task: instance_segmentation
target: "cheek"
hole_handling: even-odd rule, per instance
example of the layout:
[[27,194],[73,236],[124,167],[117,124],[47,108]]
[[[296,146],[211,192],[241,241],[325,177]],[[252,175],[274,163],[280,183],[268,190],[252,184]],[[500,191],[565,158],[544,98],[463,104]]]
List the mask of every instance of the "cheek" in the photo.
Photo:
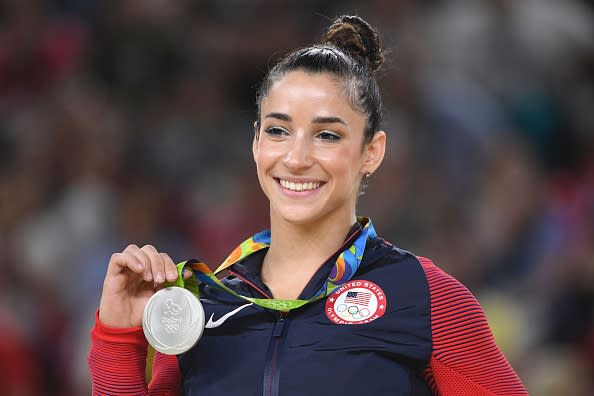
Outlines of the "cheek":
[[329,154],[320,159],[326,169],[337,177],[347,178],[351,176],[355,179],[360,169],[362,158],[360,152],[351,150],[345,148]]
[[261,178],[272,168],[279,159],[283,153],[275,145],[271,145],[265,141],[261,141],[254,156],[254,159],[256,164],[258,175]]

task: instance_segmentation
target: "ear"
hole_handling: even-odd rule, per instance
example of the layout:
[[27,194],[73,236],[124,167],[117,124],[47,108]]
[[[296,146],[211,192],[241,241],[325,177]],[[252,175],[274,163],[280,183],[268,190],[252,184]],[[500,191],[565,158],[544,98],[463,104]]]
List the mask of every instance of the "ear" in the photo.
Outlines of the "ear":
[[372,174],[378,169],[382,162],[385,154],[386,142],[386,135],[384,131],[377,131],[374,135],[369,143],[365,146],[363,155],[364,157],[362,166],[361,170],[362,174],[370,173]]
[[255,121],[253,125],[254,131],[254,135],[252,147],[253,156],[254,162],[256,159],[258,151],[259,133],[259,122]]

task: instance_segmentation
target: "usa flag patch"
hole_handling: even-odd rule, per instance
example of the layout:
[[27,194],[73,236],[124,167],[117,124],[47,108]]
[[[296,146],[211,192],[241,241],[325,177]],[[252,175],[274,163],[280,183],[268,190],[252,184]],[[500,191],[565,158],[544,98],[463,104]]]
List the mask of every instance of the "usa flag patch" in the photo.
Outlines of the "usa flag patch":
[[331,322],[338,324],[366,324],[384,315],[387,307],[387,303],[385,295],[383,291],[379,286],[372,282],[363,280],[351,280],[340,287],[328,296],[326,300],[325,311],[327,316]]

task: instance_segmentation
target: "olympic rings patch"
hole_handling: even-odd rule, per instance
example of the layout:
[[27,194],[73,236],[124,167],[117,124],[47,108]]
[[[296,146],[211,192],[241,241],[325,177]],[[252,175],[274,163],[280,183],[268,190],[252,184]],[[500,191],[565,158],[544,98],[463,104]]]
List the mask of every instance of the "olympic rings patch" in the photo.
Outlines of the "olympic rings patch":
[[353,280],[344,284],[327,297],[325,307],[326,316],[334,323],[339,324],[366,324],[384,315],[387,307],[387,303],[385,295],[382,289],[374,283],[363,280]]

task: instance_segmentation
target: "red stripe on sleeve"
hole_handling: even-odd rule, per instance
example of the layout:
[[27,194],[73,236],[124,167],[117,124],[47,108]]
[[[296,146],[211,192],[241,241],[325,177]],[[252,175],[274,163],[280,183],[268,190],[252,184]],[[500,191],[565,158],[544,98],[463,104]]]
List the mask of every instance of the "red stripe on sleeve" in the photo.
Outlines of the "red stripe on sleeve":
[[177,357],[172,355],[167,355],[157,352],[156,351],[153,369],[153,376],[149,388],[149,395],[181,395],[181,374]]
[[431,317],[433,349],[429,367],[425,372],[425,379],[435,395],[446,396],[496,396],[500,395],[511,396],[528,395],[521,381],[496,344],[482,308],[477,300],[467,288],[454,278],[444,272],[427,259],[419,256],[420,262],[426,274],[429,286],[431,299]]
[[180,394],[181,375],[177,359],[175,356],[156,353],[153,368],[153,378],[149,387],[147,387],[145,376],[147,349],[148,345],[141,328],[125,328],[121,329],[108,327],[101,323],[97,312],[95,325],[91,332],[91,348],[88,358],[88,362],[92,380],[92,395],[157,395],[170,396]]

